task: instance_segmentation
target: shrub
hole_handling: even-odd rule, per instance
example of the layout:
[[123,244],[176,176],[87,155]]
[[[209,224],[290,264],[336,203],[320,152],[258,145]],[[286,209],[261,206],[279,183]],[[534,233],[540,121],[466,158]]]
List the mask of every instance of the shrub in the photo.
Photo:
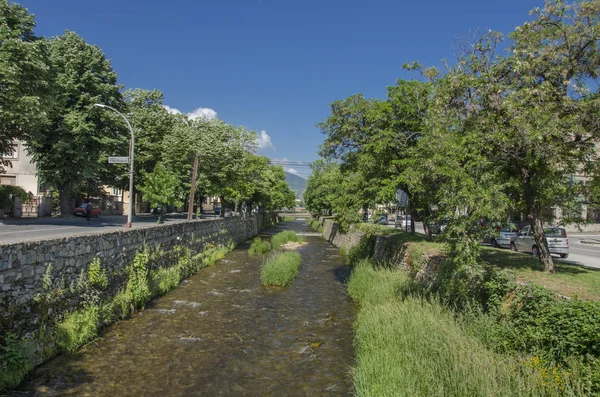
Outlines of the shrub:
[[285,286],[291,284],[297,275],[299,271],[301,261],[301,257],[299,253],[294,251],[289,251],[287,252],[279,253],[267,259],[261,268],[261,279],[263,285]]
[[273,249],[278,249],[282,245],[288,242],[299,242],[303,240],[293,231],[283,231],[273,236],[271,240],[271,244]]
[[58,323],[56,328],[57,336],[57,344],[62,351],[72,352],[81,346],[90,341],[97,336],[99,321],[99,309],[96,305],[91,305],[82,309],[73,312],[67,315],[62,322]]
[[0,392],[4,390],[12,388],[18,385],[26,374],[31,370],[31,365],[29,360],[29,356],[31,352],[31,346],[26,341],[14,334],[8,334],[0,347]]
[[271,248],[271,244],[268,242],[263,240],[259,237],[256,237],[253,242],[249,250],[249,254],[253,255],[256,254],[262,254],[269,251]]
[[221,245],[216,246],[209,244],[204,250],[201,254],[202,256],[202,261],[203,265],[207,266],[211,266],[215,264],[219,260],[224,258],[228,251],[228,248]]

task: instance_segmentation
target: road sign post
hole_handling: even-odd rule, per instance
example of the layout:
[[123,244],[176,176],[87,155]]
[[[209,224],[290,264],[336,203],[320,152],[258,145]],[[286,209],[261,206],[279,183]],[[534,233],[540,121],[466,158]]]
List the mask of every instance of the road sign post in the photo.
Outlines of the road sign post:
[[129,157],[127,156],[118,157],[116,156],[112,156],[108,158],[108,162],[111,164],[128,164],[129,162]]

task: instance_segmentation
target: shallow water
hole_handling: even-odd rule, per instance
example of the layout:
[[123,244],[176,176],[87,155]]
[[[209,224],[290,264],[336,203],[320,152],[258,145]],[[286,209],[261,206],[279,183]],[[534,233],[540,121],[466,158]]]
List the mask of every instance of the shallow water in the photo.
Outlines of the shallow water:
[[300,273],[291,286],[285,288],[260,286],[261,256],[252,257],[247,254],[248,244],[243,244],[215,266],[204,269],[130,319],[109,327],[100,338],[73,354],[61,356],[40,367],[12,394],[44,396],[66,395],[89,396],[330,396],[352,395],[349,368],[353,365],[352,328],[355,308],[346,294],[345,281],[349,275],[349,270],[337,249],[322,238],[310,235],[311,230],[300,222],[281,224],[278,229],[291,229],[308,235],[303,238],[309,243],[301,248],[302,262]]

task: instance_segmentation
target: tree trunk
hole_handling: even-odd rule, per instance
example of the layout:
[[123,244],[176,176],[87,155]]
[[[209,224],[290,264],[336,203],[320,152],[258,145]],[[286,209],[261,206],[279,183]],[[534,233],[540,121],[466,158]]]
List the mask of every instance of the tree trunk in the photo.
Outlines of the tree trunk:
[[220,218],[224,218],[225,216],[225,202],[224,197],[220,197],[221,205],[221,210],[219,216]]
[[59,196],[61,215],[67,215],[71,213],[70,192],[70,187],[66,186],[62,186],[59,190]]
[[432,241],[432,235],[431,230],[429,226],[426,222],[423,222],[424,231],[428,241]]
[[238,202],[236,199],[235,204],[234,211],[234,215],[237,215],[238,207]]
[[555,271],[553,261],[549,249],[547,245],[547,241],[544,235],[544,231],[543,227],[542,220],[538,211],[532,211],[532,213],[530,216],[530,222],[532,229],[534,233],[535,244],[537,248],[539,256],[539,259],[544,271],[552,273]]

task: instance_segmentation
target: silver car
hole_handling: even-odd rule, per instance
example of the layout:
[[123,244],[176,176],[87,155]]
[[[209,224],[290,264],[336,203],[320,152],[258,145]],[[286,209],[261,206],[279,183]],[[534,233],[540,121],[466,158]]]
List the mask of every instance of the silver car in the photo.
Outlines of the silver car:
[[[562,258],[568,258],[569,250],[567,234],[565,229],[561,227],[545,227],[544,230],[545,237],[551,254],[557,254]],[[533,231],[530,226],[525,226],[516,236],[511,239],[510,248],[514,251],[522,251],[531,252],[534,256],[538,256],[539,252],[535,240]]]
[[498,224],[496,232],[492,235],[485,238],[483,242],[490,243],[494,247],[504,247],[509,248],[511,243],[512,239],[518,235],[519,229],[517,225],[513,223],[507,223],[509,224],[499,225]]

